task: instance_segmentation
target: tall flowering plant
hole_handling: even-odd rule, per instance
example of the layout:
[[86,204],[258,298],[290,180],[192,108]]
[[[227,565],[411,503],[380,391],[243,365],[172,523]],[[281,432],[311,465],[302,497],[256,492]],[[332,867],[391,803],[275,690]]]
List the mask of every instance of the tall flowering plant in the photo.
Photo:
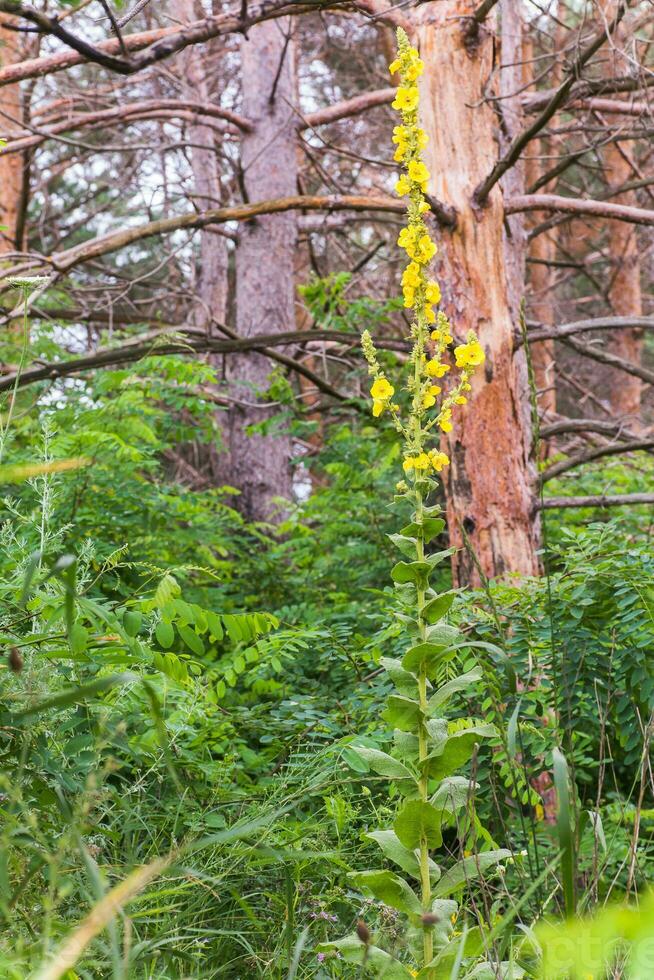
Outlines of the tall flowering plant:
[[[396,615],[408,640],[402,660],[384,657],[380,660],[394,686],[382,717],[394,730],[391,752],[355,745],[354,750],[362,766],[394,782],[401,799],[392,827],[373,831],[367,836],[379,846],[381,867],[350,874],[352,885],[408,918],[407,951],[400,960],[376,944],[366,923],[360,922],[354,934],[321,947],[321,957],[334,956],[360,963],[374,975],[391,978],[413,976],[432,978],[447,976],[458,957],[479,956],[484,944],[478,928],[456,932],[458,906],[451,896],[490,865],[510,856],[510,852],[496,849],[466,856],[443,872],[433,855],[442,844],[443,826],[454,825],[461,810],[466,816],[469,847],[481,830],[469,807],[476,785],[456,772],[469,761],[478,743],[497,734],[493,726],[468,720],[451,723],[443,714],[450,697],[480,680],[481,670],[470,663],[472,644],[446,619],[454,598],[454,592],[437,593],[429,584],[433,569],[451,554],[451,550],[432,553],[429,545],[446,526],[439,507],[425,503],[436,484],[435,476],[451,461],[438,446],[439,433],[452,431],[454,412],[466,404],[473,370],[484,362],[484,351],[472,331],[463,343],[455,347],[447,316],[437,308],[442,294],[428,267],[437,250],[423,218],[429,209],[425,196],[430,175],[421,157],[428,138],[419,125],[419,91],[416,84],[425,67],[403,30],[398,30],[398,56],[389,69],[402,77],[393,106],[401,115],[401,123],[394,128],[395,159],[403,167],[394,189],[407,200],[407,222],[397,241],[409,258],[401,279],[405,308],[412,310],[411,349],[404,385],[409,399],[404,412],[395,400],[396,388],[381,368],[370,334],[366,330],[361,341],[372,379],[372,412],[376,418],[387,412],[403,442],[404,479],[398,484],[398,499],[411,502],[412,521],[391,538],[402,557],[391,570],[397,597]],[[456,666],[464,650],[469,669],[457,675]]]

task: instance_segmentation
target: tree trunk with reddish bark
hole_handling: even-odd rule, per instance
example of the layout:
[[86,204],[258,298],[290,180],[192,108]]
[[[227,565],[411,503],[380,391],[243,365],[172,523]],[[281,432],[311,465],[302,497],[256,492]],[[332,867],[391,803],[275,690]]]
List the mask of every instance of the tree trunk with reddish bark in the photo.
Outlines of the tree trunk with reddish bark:
[[[3,156],[0,151],[0,254],[22,249],[24,242],[24,196],[25,160],[23,154]],[[12,132],[22,131],[22,118],[21,95],[19,83],[0,88],[0,104],[3,114],[0,120],[0,134],[10,143]],[[20,34],[0,24],[0,65],[5,66],[23,61],[24,55]],[[3,22],[10,23],[17,20],[6,15]]]
[[[640,273],[640,261],[637,230],[636,226],[623,222],[608,222],[609,252],[611,267],[611,276],[608,298],[612,313],[619,316],[641,316],[643,312]],[[640,378],[619,370],[610,370],[608,388],[609,403],[613,416],[626,421],[633,432],[639,428],[641,419],[642,382]],[[625,146],[617,142],[607,145],[604,159],[609,185],[613,188],[620,187],[635,177]],[[640,365],[642,357],[643,333],[641,329],[622,329],[614,332],[609,341],[609,351],[629,362]],[[635,191],[626,191],[611,198],[614,203],[633,205],[637,204]]]
[[[534,506],[532,446],[525,352],[515,346],[519,302],[523,292],[524,232],[513,219],[505,232],[502,189],[495,185],[483,209],[473,207],[473,191],[498,160],[497,119],[490,103],[484,99],[496,71],[494,37],[486,26],[472,33],[469,19],[476,4],[453,0],[424,6],[417,38],[426,69],[422,81],[423,124],[430,138],[426,153],[435,196],[458,209],[457,228],[442,239],[442,265],[443,307],[451,318],[457,338],[464,338],[470,328],[476,331],[486,353],[485,372],[475,379],[469,406],[458,417],[447,447],[451,460],[447,481],[447,508],[452,544],[460,549],[453,565],[457,583],[480,582],[476,561],[484,575],[491,577],[513,572],[525,575],[538,574],[539,527]],[[506,127],[518,125],[519,113],[508,111]],[[467,539],[477,561],[465,545]]]

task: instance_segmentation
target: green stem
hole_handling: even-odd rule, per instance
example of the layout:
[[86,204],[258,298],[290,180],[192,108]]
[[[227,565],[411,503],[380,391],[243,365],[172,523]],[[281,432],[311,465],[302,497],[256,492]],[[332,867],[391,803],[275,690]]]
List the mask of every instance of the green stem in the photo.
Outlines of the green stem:
[[[420,843],[420,863],[421,897],[423,913],[429,914],[431,910],[431,886],[429,864],[429,853],[427,841],[423,836]],[[422,493],[416,486],[416,523],[420,528],[416,537],[416,554],[418,562],[424,561],[424,541],[422,528],[423,518],[423,504]],[[433,938],[431,925],[425,924],[423,928],[423,967],[433,960]],[[417,588],[417,607],[420,641],[424,642],[426,638],[426,625],[423,615],[425,600],[425,590]],[[418,675],[419,701],[421,710],[426,713],[427,705],[427,679],[424,667]],[[419,759],[421,763],[426,760],[428,752],[427,737],[423,722],[421,720],[418,733],[419,747]],[[428,775],[424,769],[419,782],[420,799],[426,803],[428,796]]]

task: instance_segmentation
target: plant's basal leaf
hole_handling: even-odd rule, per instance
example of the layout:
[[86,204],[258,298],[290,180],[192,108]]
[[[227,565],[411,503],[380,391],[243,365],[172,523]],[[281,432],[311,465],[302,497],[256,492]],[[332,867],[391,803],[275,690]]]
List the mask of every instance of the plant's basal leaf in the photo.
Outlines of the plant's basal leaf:
[[429,739],[428,747],[430,756],[435,756],[442,752],[449,738],[448,731],[448,723],[446,719],[442,718],[438,718],[427,721],[425,726]]
[[421,915],[421,905],[418,897],[404,880],[389,870],[368,870],[360,872],[353,872],[348,875],[355,887],[370,891],[377,899],[401,912],[413,915]]
[[482,671],[480,667],[476,667],[471,670],[448,682],[438,689],[429,700],[428,705],[428,713],[431,714],[438,708],[449,700],[452,695],[460,691],[465,691],[482,678]]
[[441,815],[430,803],[419,800],[409,800],[404,803],[394,822],[394,830],[401,843],[410,850],[419,846],[422,839],[425,839],[429,848],[439,847],[442,842],[441,825]]
[[439,882],[434,892],[437,898],[451,895],[468,882],[479,878],[487,868],[492,867],[511,856],[511,851],[504,849],[499,849],[481,853],[465,858],[446,871]]
[[414,776],[404,764],[381,750],[360,746],[352,746],[353,751],[357,753],[368,765],[373,771],[385,776],[393,778],[406,779],[414,780]]
[[333,942],[319,944],[316,948],[318,952],[327,953],[338,953],[345,962],[361,964],[365,961],[366,965],[370,967],[376,978],[383,978],[383,980],[406,980],[412,976],[411,972],[400,962],[378,947],[371,945],[367,947],[363,944],[356,934],[354,934]]
[[435,624],[446,615],[449,611],[456,596],[456,592],[450,591],[437,596],[429,601],[424,607],[422,614],[424,620],[429,624]]
[[411,699],[396,695],[390,695],[387,702],[387,706],[382,713],[382,718],[393,726],[403,731],[410,732],[415,730],[422,714],[418,702]]
[[420,588],[426,588],[431,567],[429,563],[425,561],[415,561],[413,562],[400,562],[395,565],[391,571],[391,576],[394,582],[401,584],[412,583]]

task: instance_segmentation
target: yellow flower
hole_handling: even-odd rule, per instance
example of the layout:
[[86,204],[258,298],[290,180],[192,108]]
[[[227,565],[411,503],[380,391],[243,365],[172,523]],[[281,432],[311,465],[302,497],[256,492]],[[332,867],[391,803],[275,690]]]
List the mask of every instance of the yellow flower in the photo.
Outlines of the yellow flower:
[[370,390],[370,393],[374,400],[387,401],[391,398],[394,393],[395,389],[385,377],[379,377],[374,382]]
[[436,316],[431,306],[428,302],[424,307],[424,314],[427,322],[432,323],[436,322]]
[[423,408],[429,408],[436,404],[436,400],[435,396],[428,391],[423,396],[422,402]]
[[379,417],[383,412],[386,406],[386,402],[379,400],[373,400],[373,406],[372,413],[375,418]]
[[400,70],[401,64],[400,58],[393,60],[389,66],[389,71],[392,75],[396,73]]
[[418,58],[415,62],[407,67],[405,74],[406,79],[410,81],[414,81],[421,76],[424,70],[424,64],[421,59]]
[[[420,285],[420,267],[416,262],[412,262],[404,269],[402,276],[402,285],[409,286],[415,289]],[[410,239],[410,234],[407,229],[403,229],[398,240],[398,244],[402,247],[406,247],[405,242],[404,231]]]
[[404,308],[412,308],[414,304],[415,296],[415,291],[413,287],[409,286],[403,286]]
[[456,366],[460,368],[473,367],[480,365],[485,362],[485,354],[478,340],[474,339],[463,345],[457,346],[454,351],[456,362]]
[[429,453],[432,467],[436,472],[440,472],[444,467],[450,464],[450,460],[446,453],[433,450]]
[[454,400],[455,404],[462,405],[466,404],[467,402],[467,398],[462,395],[458,395]]
[[420,148],[425,148],[428,143],[428,136],[424,130],[420,127],[416,127],[415,132],[416,136],[417,144]]
[[450,369],[449,365],[442,364],[438,359],[434,358],[427,363],[425,369],[428,376],[439,378],[443,377]]
[[436,253],[437,247],[431,240],[428,234],[424,234],[419,239],[416,246],[416,253],[415,255],[416,261],[426,264],[431,260]]
[[442,390],[440,386],[436,385],[430,385],[429,389],[428,389],[430,394],[435,395],[436,395],[440,394]]
[[441,297],[441,292],[440,287],[437,282],[429,281],[427,284],[425,291],[425,297],[428,303],[439,304]]
[[408,148],[408,144],[400,142],[397,146],[393,158],[395,162],[400,162],[403,160]]
[[431,332],[431,339],[442,345],[447,346],[453,342],[453,337],[448,333],[440,329],[437,329]]
[[430,206],[428,202],[423,200],[419,203],[418,208],[419,213],[422,214],[427,212],[431,210]]
[[405,472],[409,472],[412,469],[417,469],[419,470],[428,469],[430,465],[430,461],[429,456],[423,452],[418,455],[405,458],[403,462],[403,468]]
[[408,175],[411,180],[423,184],[428,181],[430,174],[425,164],[420,161],[411,160],[408,166]]
[[540,822],[544,819],[544,809],[541,803],[535,805],[535,814],[536,820]]
[[397,91],[395,99],[391,106],[395,109],[404,112],[410,112],[416,109],[419,101],[419,95],[418,88],[414,86],[408,87],[399,87]]
[[401,143],[407,141],[409,137],[409,130],[406,126],[402,125],[394,126],[393,132],[392,143]]
[[444,409],[441,413],[438,420],[438,424],[442,431],[448,433],[452,431],[451,414],[451,409]]
[[410,193],[411,187],[410,182],[404,174],[400,176],[395,185],[395,191],[398,196],[404,196]]

